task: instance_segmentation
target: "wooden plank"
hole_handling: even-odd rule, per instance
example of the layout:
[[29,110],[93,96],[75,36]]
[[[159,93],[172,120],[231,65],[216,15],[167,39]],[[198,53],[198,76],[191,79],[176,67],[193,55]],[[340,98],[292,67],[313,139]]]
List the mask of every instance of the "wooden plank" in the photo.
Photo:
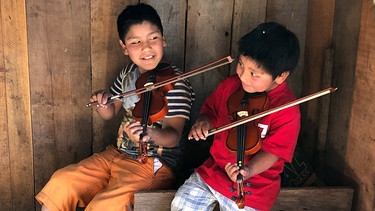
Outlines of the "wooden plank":
[[[9,173],[10,178],[9,182],[11,187],[10,190],[11,200],[4,202],[6,207],[11,208],[8,210],[30,210],[34,208],[34,190],[33,157],[32,146],[31,123],[30,100],[29,72],[28,59],[28,52],[26,47],[28,42],[27,36],[26,19],[26,9],[24,1],[1,1],[1,23],[3,54],[3,63],[5,71],[6,114],[8,134],[9,158],[4,161],[10,161],[8,167],[5,171]],[[5,193],[6,199],[10,196]]]
[[[237,43],[240,38],[255,28],[256,26],[265,21],[266,17],[267,9],[267,1],[261,0],[236,0],[234,3],[233,23],[232,28],[231,55],[234,57],[240,56],[238,54],[238,47]],[[237,60],[231,67],[231,74],[234,74],[237,64]],[[249,5],[251,5],[251,9],[249,9]]]
[[0,171],[0,203],[5,210],[11,210],[12,204],[12,200],[11,182],[11,173],[9,165],[10,165],[9,148],[8,122],[7,111],[7,104],[6,81],[6,74],[7,70],[5,66],[4,48],[8,47],[3,44],[3,38],[9,35],[3,29],[4,24],[2,23],[6,21],[6,15],[4,14],[8,13],[4,10],[5,6],[3,5],[5,1],[1,1],[0,4],[0,47],[0,109],[0,168],[3,171]]
[[[91,93],[100,89],[109,89],[113,82],[124,65],[128,63],[129,61],[128,57],[123,54],[119,43],[119,39],[117,29],[117,17],[127,5],[137,3],[137,0],[124,0],[118,1],[104,0],[93,0],[91,3],[91,50],[92,84],[92,89],[84,95],[87,102],[91,95]],[[115,144],[119,123],[121,119],[121,115],[109,121],[103,121],[94,110],[93,113],[93,152],[98,152],[104,150],[107,145],[111,144]]]
[[340,0],[342,1],[335,1],[335,5],[333,29],[333,36],[332,45],[334,49],[333,79],[332,84],[339,89],[334,94],[330,95],[330,104],[331,102],[328,130],[329,141],[326,146],[326,150],[322,158],[325,162],[319,167],[320,171],[316,173],[329,185],[342,185],[344,181],[344,175],[342,174],[346,165],[345,160],[347,150],[348,138],[352,135],[348,133],[349,129],[350,116],[352,111],[353,102],[353,87],[356,80],[356,63],[359,31],[360,25],[362,1]]
[[[334,51],[334,49],[329,50],[332,44],[332,29],[333,25],[335,0],[318,0],[314,1],[309,1],[307,20],[305,58],[309,59],[304,60],[303,79],[304,86],[302,90],[303,96],[317,91],[326,87],[322,84],[324,67],[326,59],[325,60],[326,51]],[[302,143],[302,147],[308,158],[312,164],[314,159],[316,146],[316,141],[318,138],[318,127],[320,119],[320,115],[318,115],[320,106],[319,105],[320,100],[315,100],[302,105],[301,104],[302,122],[306,123],[301,125],[301,130],[300,134],[304,137],[304,142]]]
[[352,202],[353,193],[353,189],[344,187],[329,187],[317,188],[311,187],[309,188],[289,188],[281,189],[279,196],[272,210],[276,210],[280,211],[285,210],[317,210],[334,211],[338,210],[343,211],[350,211]]
[[[276,211],[289,210],[319,210],[334,211],[338,210],[343,211],[350,211],[353,194],[353,189],[344,187],[323,187],[317,188],[309,187],[307,188],[282,188],[272,210]],[[175,190],[158,190],[154,191],[140,191],[135,193],[134,198],[135,198],[134,211],[150,210],[151,205],[154,210],[165,211],[170,210],[170,204],[174,197]]]
[[[218,0],[209,0],[205,1],[195,0],[189,0],[188,3],[186,40],[186,70],[190,70],[198,67],[223,57],[230,55],[231,29],[233,5],[233,1]],[[204,100],[214,91],[221,80],[227,77],[230,66],[228,65],[198,75],[190,78],[197,97],[192,109],[192,118],[194,121],[198,114],[201,106]]]
[[[318,152],[321,152],[325,150],[327,141],[327,134],[329,114],[330,104],[330,97],[320,98],[319,101],[320,111],[319,120],[317,144],[316,148]],[[332,81],[333,59],[334,51],[331,49],[327,49],[325,53],[324,65],[323,69],[322,80],[322,88],[332,87]]]
[[135,204],[134,205],[134,211],[140,211],[149,210],[152,206],[153,210],[164,211],[170,210],[170,204],[173,199],[174,195],[176,191],[174,190],[156,190],[154,191],[141,191],[135,192],[134,197]]
[[165,59],[178,67],[183,70],[184,68],[185,46],[185,21],[186,15],[187,5],[185,0],[176,0],[172,1],[168,0],[144,0],[143,2],[149,4],[154,7],[157,11],[161,19],[163,25],[164,33],[167,43],[167,45],[164,50]]
[[27,4],[28,11],[27,24],[33,26],[28,29],[30,56],[29,67],[33,74],[30,75],[31,97],[31,108],[33,113],[34,113],[32,121],[33,126],[34,152],[34,166],[36,170],[35,175],[35,179],[36,191],[38,192],[48,180],[54,171],[58,168],[56,165],[59,161],[55,155],[57,155],[57,149],[55,145],[54,128],[54,123],[53,119],[54,113],[54,107],[52,86],[52,75],[51,70],[48,65],[49,39],[46,31],[48,26],[47,18],[48,8],[44,1],[28,1]]
[[34,152],[34,167],[36,171],[35,184],[35,192],[39,192],[48,180],[54,171],[62,167],[80,160],[90,155],[92,134],[91,124],[91,111],[85,108],[90,91],[90,1],[70,1],[66,0],[52,1],[42,1],[32,0],[27,2],[28,13],[27,20],[28,28],[30,60],[30,68],[31,104],[33,116],[32,122],[33,126]]
[[299,62],[295,70],[292,75],[288,77],[287,81],[292,90],[297,97],[301,95],[302,81],[304,61],[305,37],[306,37],[307,21],[308,1],[301,1],[279,0],[267,0],[267,14],[266,21],[274,21],[282,24],[286,26],[290,30],[295,33],[299,40],[301,49],[300,58]]
[[347,150],[345,160],[345,175],[353,180],[351,183],[358,184],[356,199],[353,210],[375,210],[375,147],[375,133],[374,129],[375,119],[375,113],[372,105],[375,103],[375,76],[374,72],[375,62],[375,17],[373,11],[373,6],[371,0],[364,0],[362,3],[362,10],[358,48],[353,95],[353,102],[351,111],[347,144]]

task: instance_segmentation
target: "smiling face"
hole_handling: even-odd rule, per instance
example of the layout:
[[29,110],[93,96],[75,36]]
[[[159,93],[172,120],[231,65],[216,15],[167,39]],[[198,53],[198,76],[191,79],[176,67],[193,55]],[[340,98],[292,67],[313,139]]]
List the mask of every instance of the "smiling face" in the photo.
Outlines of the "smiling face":
[[166,42],[160,31],[156,25],[154,25],[147,21],[144,21],[140,24],[135,24],[130,27],[124,39],[125,43],[120,40],[120,44],[123,50],[124,54],[129,56],[132,61],[137,65],[141,74],[142,74],[153,69],[158,65],[161,60],[163,56],[163,49],[166,45]]
[[272,78],[272,75],[267,72],[261,67],[252,59],[248,57],[242,55],[239,57],[239,61],[236,68],[236,72],[240,79],[244,90],[249,93],[269,91],[275,88],[285,80],[289,74],[289,72],[285,72],[283,73],[275,79]]

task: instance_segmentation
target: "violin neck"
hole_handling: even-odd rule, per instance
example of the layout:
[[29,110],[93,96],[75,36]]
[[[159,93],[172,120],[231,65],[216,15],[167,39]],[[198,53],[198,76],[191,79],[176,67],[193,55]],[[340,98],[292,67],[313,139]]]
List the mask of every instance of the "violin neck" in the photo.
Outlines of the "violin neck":
[[246,135],[246,128],[245,124],[244,124],[237,126],[237,164],[240,169],[242,169],[244,164],[245,149]]

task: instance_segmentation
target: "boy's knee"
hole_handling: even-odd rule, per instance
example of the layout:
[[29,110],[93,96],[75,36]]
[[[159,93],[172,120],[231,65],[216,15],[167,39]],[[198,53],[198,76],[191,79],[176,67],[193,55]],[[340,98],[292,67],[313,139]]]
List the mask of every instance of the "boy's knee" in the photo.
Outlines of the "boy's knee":
[[172,201],[171,204],[171,211],[178,211],[178,205],[179,203],[178,202],[179,198],[178,200],[177,196],[175,196]]

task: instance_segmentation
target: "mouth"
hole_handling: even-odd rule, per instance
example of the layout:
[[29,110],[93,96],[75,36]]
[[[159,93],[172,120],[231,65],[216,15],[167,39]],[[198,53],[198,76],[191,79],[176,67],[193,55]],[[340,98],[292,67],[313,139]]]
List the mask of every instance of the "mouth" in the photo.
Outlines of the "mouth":
[[149,60],[154,58],[156,56],[153,55],[151,56],[143,57],[142,60]]

